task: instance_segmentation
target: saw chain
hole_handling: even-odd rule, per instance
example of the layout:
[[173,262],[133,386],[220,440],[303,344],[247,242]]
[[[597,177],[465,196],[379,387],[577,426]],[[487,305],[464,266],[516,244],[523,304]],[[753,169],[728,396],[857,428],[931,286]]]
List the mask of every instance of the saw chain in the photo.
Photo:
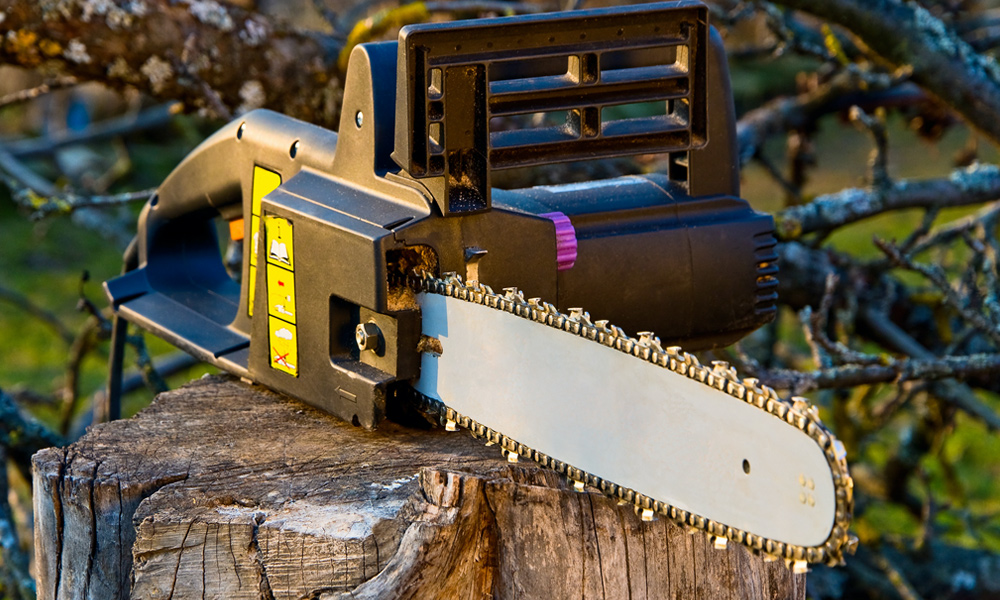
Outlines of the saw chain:
[[844,446],[821,421],[817,408],[802,397],[783,399],[771,388],[752,378],[739,378],[735,368],[720,360],[703,366],[696,357],[676,347],[663,348],[658,338],[649,332],[640,333],[638,339],[630,336],[622,329],[602,320],[592,321],[588,313],[580,309],[571,309],[568,315],[538,298],[526,298],[517,288],[504,288],[502,293],[496,293],[487,285],[474,281],[463,282],[458,274],[447,273],[440,278],[425,273],[408,279],[413,292],[437,294],[477,304],[573,334],[682,375],[767,413],[808,435],[821,449],[830,467],[836,495],[835,519],[827,541],[817,546],[802,546],[771,539],[709,519],[653,498],[573,466],[519,442],[450,408],[442,402],[414,391],[418,408],[450,431],[460,426],[488,444],[499,446],[510,462],[517,462],[518,457],[529,459],[568,478],[577,492],[590,486],[620,503],[630,503],[645,522],[660,516],[693,533],[700,531],[710,536],[715,548],[724,550],[730,542],[742,545],[768,562],[780,559],[797,574],[807,572],[809,563],[822,563],[832,566],[843,564],[845,551],[853,554],[858,539],[848,531],[853,510],[853,481],[848,471]]

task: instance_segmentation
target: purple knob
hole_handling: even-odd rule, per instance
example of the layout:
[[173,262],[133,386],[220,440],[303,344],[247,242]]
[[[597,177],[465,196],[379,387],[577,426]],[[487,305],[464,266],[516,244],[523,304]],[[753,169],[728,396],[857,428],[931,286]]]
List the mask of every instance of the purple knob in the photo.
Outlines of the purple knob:
[[556,236],[557,270],[562,271],[567,270],[573,267],[577,258],[577,253],[578,245],[575,230],[569,218],[563,212],[553,212],[538,215],[550,219],[555,225]]

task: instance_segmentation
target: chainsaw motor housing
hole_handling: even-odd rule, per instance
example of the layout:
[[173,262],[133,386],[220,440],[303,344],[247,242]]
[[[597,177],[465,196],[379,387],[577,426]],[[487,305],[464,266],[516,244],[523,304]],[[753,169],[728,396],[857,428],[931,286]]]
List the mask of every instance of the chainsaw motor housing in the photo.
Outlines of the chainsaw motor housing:
[[[125,273],[104,285],[116,314],[111,393],[120,367],[125,321],[135,323],[213,365],[298,398],[366,428],[376,427],[396,393],[420,375],[420,311],[404,281],[415,270],[455,273],[497,288],[513,285],[566,311],[579,305],[629,332],[654,331],[664,344],[700,349],[730,344],[774,317],[777,283],[772,219],[740,200],[734,110],[721,38],[707,23],[708,11],[700,2],[686,1],[404,27],[397,41],[364,44],[354,48],[348,68],[339,134],[263,109],[246,114],[208,138],[175,169],[142,211],[137,238],[126,254]],[[507,191],[491,187],[493,170],[647,153],[668,154],[668,172]],[[218,218],[246,231],[240,283],[228,276],[219,251]],[[648,116],[631,116],[622,106],[654,111]]]

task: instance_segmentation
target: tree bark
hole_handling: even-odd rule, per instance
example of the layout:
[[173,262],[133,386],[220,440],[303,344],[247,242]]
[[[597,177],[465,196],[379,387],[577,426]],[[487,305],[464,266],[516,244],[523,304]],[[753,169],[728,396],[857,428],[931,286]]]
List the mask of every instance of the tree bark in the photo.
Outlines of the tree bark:
[[980,131],[995,143],[1000,143],[1000,123],[995,116],[1000,113],[1000,69],[991,58],[979,54],[948,26],[919,4],[900,0],[776,0],[778,4],[810,13],[821,19],[843,26],[876,53],[897,68],[905,68],[911,71],[910,79],[962,115],[970,126]]
[[642,522],[629,506],[620,506],[594,490],[576,494],[558,475],[532,464],[509,465],[497,451],[463,433],[412,429],[388,422],[375,433],[356,428],[280,395],[226,378],[207,378],[163,395],[135,418],[97,426],[69,448],[44,450],[34,457],[36,558],[39,598],[227,598],[231,599],[464,598],[805,598],[805,576],[794,576],[780,563],[765,563],[738,545],[717,552],[703,534],[690,535],[667,521]]
[[112,87],[133,87],[159,98],[183,101],[189,108],[202,109],[225,119],[254,108],[267,107],[327,127],[336,127],[341,89],[336,61],[342,44],[329,36],[297,30],[261,15],[212,0],[131,0],[123,3],[104,0],[50,0],[44,1],[0,0],[0,62],[104,83]]

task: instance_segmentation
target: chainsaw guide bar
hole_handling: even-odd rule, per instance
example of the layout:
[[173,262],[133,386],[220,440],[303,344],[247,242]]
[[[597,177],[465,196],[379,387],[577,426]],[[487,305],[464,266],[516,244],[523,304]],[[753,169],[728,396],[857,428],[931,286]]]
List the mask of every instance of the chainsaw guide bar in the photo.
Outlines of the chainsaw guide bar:
[[494,293],[491,288],[476,281],[463,282],[460,276],[449,272],[441,279],[427,274],[411,279],[410,284],[416,292],[460,300],[514,316],[588,340],[685,377],[714,392],[719,392],[770,415],[807,436],[823,452],[833,483],[834,519],[827,538],[820,544],[800,545],[766,537],[696,514],[584,470],[537,450],[446,405],[443,401],[420,392],[419,381],[415,393],[418,409],[434,417],[450,431],[459,426],[491,444],[497,444],[512,463],[522,456],[567,477],[579,492],[588,484],[612,499],[632,504],[643,520],[651,520],[656,514],[692,531],[701,531],[711,536],[716,548],[725,548],[729,541],[745,546],[766,560],[782,559],[794,572],[806,572],[808,563],[843,564],[844,551],[853,552],[857,539],[848,533],[853,507],[853,481],[849,474],[844,447],[821,421],[816,408],[803,398],[781,399],[773,389],[751,378],[741,379],[728,364],[717,360],[710,366],[701,365],[696,357],[676,347],[662,348],[658,339],[650,333],[641,334],[639,339],[630,337],[621,329],[602,321],[593,321],[584,311],[574,311],[567,315],[537,298],[526,299],[516,288],[506,288],[503,294]]

